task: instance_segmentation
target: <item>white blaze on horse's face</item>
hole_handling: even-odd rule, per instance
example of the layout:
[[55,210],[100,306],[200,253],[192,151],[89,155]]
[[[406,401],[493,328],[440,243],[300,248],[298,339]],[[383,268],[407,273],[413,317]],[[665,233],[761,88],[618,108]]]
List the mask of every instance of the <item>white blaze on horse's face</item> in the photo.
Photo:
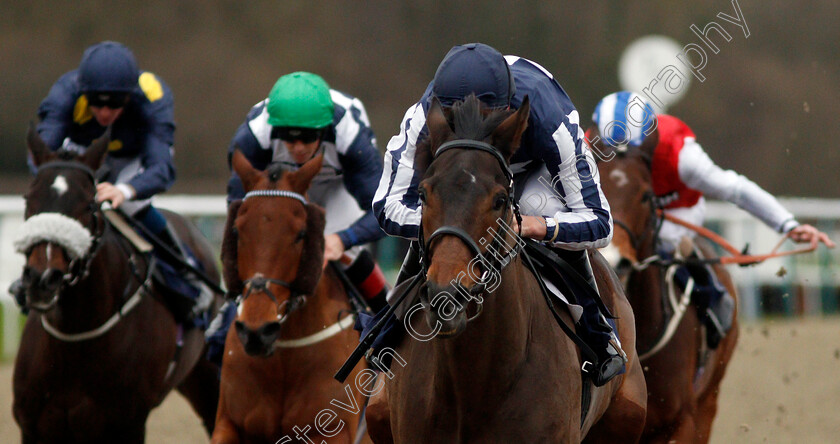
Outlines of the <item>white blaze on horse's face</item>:
[[62,196],[69,188],[66,178],[62,175],[58,175],[55,179],[51,186],[51,188],[55,190],[58,196]]
[[621,188],[628,184],[629,181],[626,173],[620,168],[615,168],[609,175],[610,179],[614,182],[617,187]]
[[462,169],[463,173],[464,172],[470,177],[471,183],[476,183],[476,177],[471,173],[465,169]]

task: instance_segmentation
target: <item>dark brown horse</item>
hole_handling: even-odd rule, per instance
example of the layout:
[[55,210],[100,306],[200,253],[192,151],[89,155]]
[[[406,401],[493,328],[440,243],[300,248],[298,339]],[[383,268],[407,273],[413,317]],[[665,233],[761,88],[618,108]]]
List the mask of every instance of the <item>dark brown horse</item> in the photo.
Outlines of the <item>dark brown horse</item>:
[[[231,287],[241,286],[243,295],[236,320],[226,339],[218,413],[212,443],[267,443],[301,441],[310,442],[351,443],[356,439],[364,398],[358,391],[335,381],[331,376],[359,341],[359,334],[353,329],[349,303],[341,282],[331,269],[322,272],[324,231],[324,214],[322,209],[306,202],[304,195],[313,177],[321,169],[322,155],[308,162],[294,173],[271,167],[266,171],[255,170],[241,152],[235,151],[232,166],[241,179],[247,194],[240,207],[231,207],[229,218],[234,217],[236,246],[223,247],[224,258],[226,279]],[[350,377],[354,380],[363,367],[358,366]]]
[[[27,304],[31,311],[24,330],[14,369],[14,416],[22,431],[22,443],[77,442],[101,442],[140,443],[144,441],[145,423],[150,410],[160,404],[172,387],[184,394],[201,417],[208,432],[212,432],[217,398],[217,368],[204,359],[204,332],[193,328],[183,334],[183,348],[176,353],[179,328],[154,285],[149,286],[149,261],[108,223],[95,200],[94,171],[100,166],[107,151],[107,136],[95,141],[82,156],[67,153],[59,157],[30,129],[27,143],[38,171],[26,195],[26,236],[24,282],[27,287]],[[211,249],[196,229],[174,213],[165,214],[214,280],[218,278]]]
[[[500,225],[512,223],[510,176],[506,174],[509,160],[518,147],[530,114],[527,98],[517,111],[486,111],[474,95],[444,113],[435,98],[427,117],[429,140],[418,147],[418,166],[433,158],[418,188],[423,204],[421,239],[427,268],[425,288],[421,289],[422,310],[408,312],[405,317],[409,330],[429,337],[407,337],[396,351],[402,359],[392,362],[393,378],[387,382],[387,400],[391,416],[387,424],[372,422],[383,415],[382,398],[373,399],[368,418],[372,438],[386,442],[388,424],[394,443],[496,443],[529,442],[554,443],[580,442],[585,436],[590,442],[635,442],[641,433],[646,401],[643,374],[634,350],[635,337],[632,311],[613,272],[597,251],[590,255],[601,295],[618,318],[618,332],[628,356],[627,372],[598,389],[582,377],[580,352],[573,341],[561,330],[548,307],[534,275],[526,267],[522,253],[516,255],[502,269],[493,292],[480,291],[482,271],[470,270],[472,260],[479,254],[489,255],[485,245],[515,245],[514,235]],[[446,295],[483,293],[481,304]],[[588,406],[581,406],[584,383],[593,395]],[[566,311],[559,312],[566,325],[574,325]],[[582,410],[590,411],[582,424]]]
[[[738,335],[737,316],[732,328],[716,350],[704,348],[704,337],[696,307],[665,279],[672,271],[655,261],[648,263],[645,259],[655,256],[655,227],[657,220],[654,205],[649,159],[642,149],[632,148],[625,152],[618,152],[611,160],[598,163],[604,192],[609,201],[615,224],[615,232],[611,245],[620,257],[632,264],[622,275],[626,282],[626,291],[636,317],[637,345],[647,380],[648,394],[648,411],[643,442],[707,443],[709,439],[712,423],[716,413],[719,386],[735,347]],[[721,265],[715,265],[715,270],[720,281],[734,297],[735,290],[729,275]],[[713,257],[713,251],[704,243],[697,243],[705,257]]]

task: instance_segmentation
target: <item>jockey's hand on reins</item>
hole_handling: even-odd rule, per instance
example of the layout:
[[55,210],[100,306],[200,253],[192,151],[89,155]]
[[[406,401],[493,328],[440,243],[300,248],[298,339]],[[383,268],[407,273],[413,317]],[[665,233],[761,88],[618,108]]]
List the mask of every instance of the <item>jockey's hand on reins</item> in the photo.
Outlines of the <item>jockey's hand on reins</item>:
[[816,228],[808,224],[802,224],[792,229],[787,235],[794,241],[798,243],[811,243],[815,237],[819,243],[820,241],[829,248],[834,248],[835,244],[827,235]]

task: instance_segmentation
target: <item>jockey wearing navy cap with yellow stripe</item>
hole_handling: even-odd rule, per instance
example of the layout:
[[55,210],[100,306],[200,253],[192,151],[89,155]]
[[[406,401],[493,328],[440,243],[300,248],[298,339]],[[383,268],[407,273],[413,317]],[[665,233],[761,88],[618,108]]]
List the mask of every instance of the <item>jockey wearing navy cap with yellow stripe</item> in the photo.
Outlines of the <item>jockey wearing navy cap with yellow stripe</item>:
[[[544,242],[564,257],[585,276],[591,278],[592,274],[585,249],[605,247],[612,237],[612,221],[608,204],[602,192],[594,159],[583,143],[583,132],[579,126],[580,116],[565,91],[546,69],[534,62],[517,56],[504,56],[492,47],[478,43],[454,46],[440,64],[434,78],[419,101],[406,112],[398,132],[388,143],[383,174],[373,204],[375,214],[381,226],[388,234],[417,240],[422,209],[417,189],[421,176],[413,166],[417,143],[427,137],[426,116],[434,95],[445,108],[473,93],[487,106],[493,108],[517,108],[527,95],[530,100],[531,113],[521,145],[510,161],[522,216],[522,235]],[[584,308],[583,321],[586,325],[590,342],[600,361],[592,378],[601,386],[621,370],[623,362],[611,327],[599,311],[595,301],[583,296],[580,301]],[[414,259],[407,257],[403,267],[412,266]]]
[[[605,96],[596,106],[592,118],[605,145],[615,147],[636,147],[646,151],[651,159],[651,178],[657,205],[666,212],[698,226],[703,224],[705,216],[705,195],[730,202],[750,213],[779,233],[789,233],[795,242],[810,242],[814,238],[833,248],[833,243],[826,235],[812,226],[798,223],[793,215],[780,204],[777,199],[746,177],[731,170],[723,170],[712,161],[698,142],[691,128],[679,118],[665,114],[656,114],[652,106],[641,95],[627,91],[621,91]],[[734,300],[717,281],[714,273],[709,265],[691,264],[686,265],[695,282],[695,296],[700,298],[699,305],[706,308],[702,317],[708,326],[708,344],[714,349],[731,327],[734,310]],[[693,239],[697,232],[665,220],[658,232],[659,249],[662,254],[673,254],[683,239]],[[595,142],[595,134],[587,134],[588,140]]]
[[[79,67],[62,75],[52,87],[38,109],[40,121],[37,127],[39,135],[50,149],[83,152],[93,140],[103,135],[107,128],[111,126],[111,139],[103,167],[98,173],[97,202],[109,201],[113,207],[120,208],[140,222],[174,251],[186,254],[163,216],[151,203],[151,197],[170,188],[176,179],[172,155],[175,129],[173,96],[168,86],[154,73],[139,70],[133,53],[124,45],[110,40],[90,46],[85,50]],[[212,300],[212,294],[208,288],[190,274],[187,280],[196,301],[193,311],[197,313],[206,309]]]

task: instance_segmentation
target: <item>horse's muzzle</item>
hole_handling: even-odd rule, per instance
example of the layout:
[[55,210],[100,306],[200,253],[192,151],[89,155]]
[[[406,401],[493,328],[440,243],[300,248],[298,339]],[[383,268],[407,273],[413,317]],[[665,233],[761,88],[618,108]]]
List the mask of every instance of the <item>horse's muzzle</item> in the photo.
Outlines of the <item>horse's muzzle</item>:
[[273,354],[275,341],[278,339],[281,328],[281,324],[277,321],[267,322],[255,330],[246,326],[244,322],[236,320],[235,325],[236,331],[246,353],[251,356],[260,356],[267,357]]
[[22,280],[26,295],[27,306],[31,309],[42,312],[45,312],[53,308],[58,299],[58,294],[63,281],[64,273],[60,270],[53,268],[49,268],[42,272],[38,272],[34,267],[26,266],[23,273]]
[[429,328],[439,331],[437,338],[452,338],[464,331],[468,322],[466,310],[471,301],[476,300],[471,291],[461,286],[457,287],[453,285],[441,286],[428,281],[421,292],[421,299],[426,312],[426,318]]

